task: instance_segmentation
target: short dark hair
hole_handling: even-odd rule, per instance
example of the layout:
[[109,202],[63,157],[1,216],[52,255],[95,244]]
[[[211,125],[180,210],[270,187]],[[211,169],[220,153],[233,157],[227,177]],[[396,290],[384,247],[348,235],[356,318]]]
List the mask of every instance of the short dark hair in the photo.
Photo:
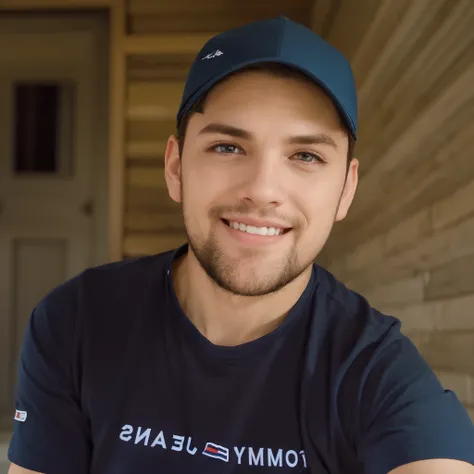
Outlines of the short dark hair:
[[[252,71],[263,72],[278,78],[290,78],[313,82],[302,72],[292,67],[276,63],[260,63],[248,66],[228,75],[225,80],[232,76],[244,71]],[[179,152],[181,157],[184,146],[185,137],[189,121],[191,116],[196,113],[203,113],[205,104],[208,94],[208,92],[201,96],[183,116],[177,126],[177,135],[179,147]],[[341,116],[341,124],[347,132],[348,138],[347,170],[354,155],[354,151],[356,142],[348,128],[344,123]]]

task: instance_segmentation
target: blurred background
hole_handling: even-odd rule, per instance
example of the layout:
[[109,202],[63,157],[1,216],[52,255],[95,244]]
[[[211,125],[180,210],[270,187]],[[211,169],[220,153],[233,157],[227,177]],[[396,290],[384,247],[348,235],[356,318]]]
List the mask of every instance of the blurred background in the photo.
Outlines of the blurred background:
[[174,122],[188,68],[201,46],[216,33],[254,20],[283,15],[313,28],[350,59],[359,88],[360,138],[355,151],[361,163],[359,189],[348,219],[336,226],[319,262],[351,288],[364,295],[375,308],[402,319],[404,332],[411,338],[447,388],[453,389],[474,418],[474,27],[474,0],[0,0],[0,463],[6,472],[6,448],[12,423],[16,366],[24,329],[33,307],[50,289],[89,266],[168,250],[185,242],[179,207],[168,198],[163,173],[163,156],[167,137],[174,132]]

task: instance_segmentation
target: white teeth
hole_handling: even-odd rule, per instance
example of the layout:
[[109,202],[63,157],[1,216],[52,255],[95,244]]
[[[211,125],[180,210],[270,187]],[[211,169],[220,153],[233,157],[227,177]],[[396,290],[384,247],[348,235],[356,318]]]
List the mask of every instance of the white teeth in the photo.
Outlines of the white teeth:
[[253,234],[266,236],[264,235],[270,235],[272,236],[277,235],[281,235],[283,229],[279,228],[267,227],[257,227],[249,225],[245,225],[245,224],[234,221],[228,221],[230,227],[234,229]]

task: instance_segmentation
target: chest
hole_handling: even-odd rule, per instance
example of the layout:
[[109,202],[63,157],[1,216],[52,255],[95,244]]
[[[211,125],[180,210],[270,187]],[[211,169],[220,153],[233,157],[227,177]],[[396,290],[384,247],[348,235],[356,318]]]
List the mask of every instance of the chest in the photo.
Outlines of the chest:
[[[301,373],[302,352],[283,346],[269,346],[267,351],[256,351],[243,358],[217,357],[174,337],[163,337],[160,345],[142,345],[133,357],[133,365],[127,357],[117,358],[121,362],[113,368],[98,365],[95,371],[110,374],[108,386],[92,390],[89,402],[94,450],[92,473],[115,474],[134,472],[149,473],[170,472],[197,473],[244,473],[256,470],[263,473],[306,472],[307,463],[301,439],[299,392]],[[93,378],[97,380],[101,376],[97,373]]]

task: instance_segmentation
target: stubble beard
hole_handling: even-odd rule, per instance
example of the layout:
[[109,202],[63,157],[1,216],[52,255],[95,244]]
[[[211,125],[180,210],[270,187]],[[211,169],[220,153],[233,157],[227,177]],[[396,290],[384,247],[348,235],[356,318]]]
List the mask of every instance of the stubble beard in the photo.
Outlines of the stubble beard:
[[[261,262],[258,254],[245,251],[241,258],[234,260],[230,259],[220,247],[213,232],[201,243],[199,239],[187,232],[189,245],[195,257],[210,279],[222,289],[234,295],[250,297],[261,297],[277,291],[284,287],[300,275],[309,266],[299,264],[295,246],[279,261],[269,263]],[[266,265],[273,267],[266,271],[260,267]]]

